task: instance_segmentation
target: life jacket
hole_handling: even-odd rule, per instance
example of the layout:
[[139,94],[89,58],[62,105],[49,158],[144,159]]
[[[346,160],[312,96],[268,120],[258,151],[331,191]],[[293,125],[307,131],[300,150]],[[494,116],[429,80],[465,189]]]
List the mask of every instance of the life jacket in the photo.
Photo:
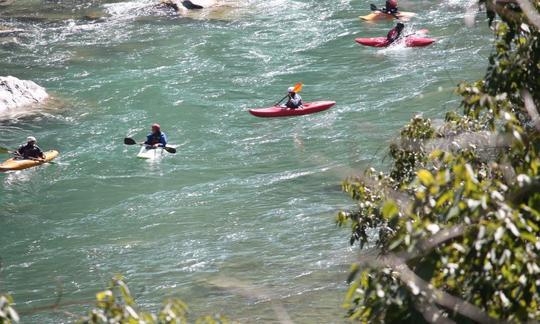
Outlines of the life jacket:
[[395,41],[400,36],[400,32],[396,29],[398,28],[396,27],[389,31],[389,33],[387,35],[387,40],[391,42]]
[[161,132],[157,132],[159,133],[152,134],[150,145],[152,145],[156,144],[161,143]]
[[27,144],[23,145],[17,150],[22,157],[25,158],[38,158],[42,156],[42,150],[36,145],[32,145]]

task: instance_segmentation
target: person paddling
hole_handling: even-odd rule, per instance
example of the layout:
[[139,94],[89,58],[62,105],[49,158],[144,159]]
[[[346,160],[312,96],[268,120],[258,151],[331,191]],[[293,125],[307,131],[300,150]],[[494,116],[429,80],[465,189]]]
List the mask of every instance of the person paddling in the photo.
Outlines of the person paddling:
[[387,37],[388,44],[391,44],[400,38],[403,30],[404,28],[404,24],[400,22],[398,22],[394,28],[388,32]]
[[288,100],[285,106],[290,109],[293,109],[302,108],[303,102],[301,96],[297,93],[295,92],[294,87],[289,87],[288,90]]
[[167,144],[167,137],[165,133],[161,131],[161,129],[160,125],[156,123],[152,125],[151,129],[151,133],[147,136],[147,140],[143,143],[149,147],[157,148],[158,147],[165,147]]
[[387,0],[385,4],[385,8],[384,6],[381,10],[381,12],[387,13],[385,14],[396,15],[398,12],[398,4],[397,0]]
[[35,137],[31,136],[30,135],[27,139],[27,143],[20,146],[15,153],[15,154],[23,159],[41,160],[46,158],[45,157],[45,156],[41,149],[36,145],[37,141]]

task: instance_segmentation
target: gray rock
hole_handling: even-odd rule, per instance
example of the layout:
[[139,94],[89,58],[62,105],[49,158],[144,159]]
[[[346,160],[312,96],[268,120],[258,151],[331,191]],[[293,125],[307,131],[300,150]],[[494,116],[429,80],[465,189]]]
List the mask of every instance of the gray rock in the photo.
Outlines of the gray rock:
[[8,76],[6,77],[0,77],[0,114],[9,112],[18,108],[39,103],[50,97],[44,89],[32,81],[22,80],[12,76]]

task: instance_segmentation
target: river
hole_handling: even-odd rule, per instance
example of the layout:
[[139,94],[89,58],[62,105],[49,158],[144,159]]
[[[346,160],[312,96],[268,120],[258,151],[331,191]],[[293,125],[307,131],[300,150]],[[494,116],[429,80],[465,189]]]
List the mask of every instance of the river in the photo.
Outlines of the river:
[[[71,8],[55,9],[55,3],[47,3],[48,12],[40,12],[41,2],[25,1],[0,9],[0,23],[28,30],[15,41],[0,43],[0,74],[36,81],[58,99],[43,112],[0,120],[0,146],[15,147],[31,134],[37,137],[41,148],[61,151],[56,163],[16,173],[0,174],[0,256],[2,260],[0,290],[12,293],[24,323],[61,323],[77,319],[61,312],[31,310],[54,302],[60,290],[65,310],[81,316],[94,296],[116,272],[124,275],[142,309],[156,310],[164,298],[175,295],[189,304],[194,315],[220,313],[244,323],[277,321],[272,305],[281,304],[295,323],[343,323],[345,312],[342,307],[348,268],[358,249],[348,246],[349,228],[337,228],[334,221],[337,210],[351,208],[352,201],[340,189],[340,181],[370,166],[385,168],[388,142],[396,137],[401,127],[416,113],[438,120],[460,103],[452,88],[460,81],[482,78],[493,39],[482,14],[471,28],[464,26],[464,2],[401,2],[402,9],[418,13],[407,25],[407,32],[426,27],[437,42],[429,47],[378,49],[356,45],[354,38],[386,35],[392,22],[361,23],[357,15],[370,13],[368,1],[249,1],[211,17],[180,17],[149,7],[150,1],[114,2],[94,6],[107,17],[98,21],[70,18]],[[283,96],[287,86],[302,82],[304,100],[333,99],[338,105],[325,112],[296,118],[264,119],[251,116],[246,109],[267,106]],[[178,152],[154,163],[136,159],[138,148],[121,143],[126,135],[142,141],[153,122],[159,122],[173,144],[179,145]]]

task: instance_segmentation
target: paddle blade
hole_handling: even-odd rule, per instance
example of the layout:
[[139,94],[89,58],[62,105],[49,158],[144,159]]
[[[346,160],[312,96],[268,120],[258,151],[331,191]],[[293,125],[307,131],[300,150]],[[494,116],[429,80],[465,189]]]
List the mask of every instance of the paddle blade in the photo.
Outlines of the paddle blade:
[[303,86],[303,84],[302,83],[298,83],[296,84],[295,85],[293,91],[293,92],[297,93],[301,91]]
[[136,141],[131,138],[124,138],[124,144],[127,145],[133,145],[137,144]]
[[164,147],[164,150],[168,152],[169,153],[174,154],[178,151],[176,149],[172,147],[166,147],[168,146]]
[[370,4],[370,9],[373,11],[377,11],[378,10],[376,5],[372,4]]
[[0,148],[0,153],[3,153],[1,154],[5,153],[9,153],[9,150],[7,148],[1,147]]

